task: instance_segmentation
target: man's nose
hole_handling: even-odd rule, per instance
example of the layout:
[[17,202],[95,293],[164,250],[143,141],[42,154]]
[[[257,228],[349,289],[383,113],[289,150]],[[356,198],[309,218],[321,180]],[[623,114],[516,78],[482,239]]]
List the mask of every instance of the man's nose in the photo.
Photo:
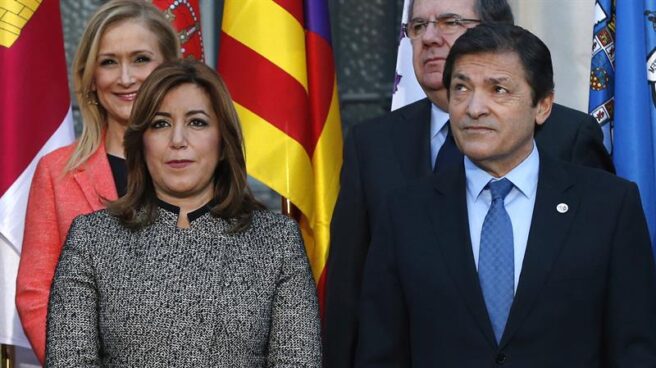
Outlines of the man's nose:
[[435,22],[430,22],[426,25],[426,29],[421,37],[423,44],[430,44],[437,43],[441,45],[445,42],[444,36],[437,23]]
[[476,119],[487,114],[489,112],[488,101],[488,97],[484,93],[480,92],[474,91],[471,95],[467,105],[467,114],[472,118]]

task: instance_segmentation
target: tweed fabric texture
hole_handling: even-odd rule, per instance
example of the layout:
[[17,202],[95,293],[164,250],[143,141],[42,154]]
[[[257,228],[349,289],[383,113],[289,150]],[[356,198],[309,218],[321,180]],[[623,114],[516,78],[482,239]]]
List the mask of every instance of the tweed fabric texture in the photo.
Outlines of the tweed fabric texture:
[[48,367],[321,367],[320,332],[316,291],[297,225],[286,217],[266,211],[255,211],[252,226],[241,234],[227,234],[230,223],[206,213],[192,221],[189,229],[176,228],[177,215],[159,207],[156,223],[138,231],[129,231],[104,210],[79,217],[74,221],[62,253],[53,282],[48,313],[46,361]]
[[479,278],[488,314],[498,343],[501,339],[509,314],[514,294],[514,255],[513,232],[511,220],[504,206],[504,199],[513,187],[512,182],[505,178],[497,181],[490,181],[487,186],[492,194],[492,202],[482,225],[481,238],[479,254]]

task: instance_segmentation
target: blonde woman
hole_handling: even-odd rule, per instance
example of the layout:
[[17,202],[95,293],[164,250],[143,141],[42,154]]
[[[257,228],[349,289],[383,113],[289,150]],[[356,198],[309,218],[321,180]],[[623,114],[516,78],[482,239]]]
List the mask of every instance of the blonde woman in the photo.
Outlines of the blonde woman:
[[83,131],[77,142],[46,155],[38,164],[32,184],[27,211],[24,238],[17,282],[16,303],[24,330],[39,360],[44,362],[46,315],[51,283],[61,249],[73,219],[77,216],[105,208],[105,200],[114,200],[126,192],[126,170],[123,148],[123,137],[134,100],[141,85],[148,75],[163,62],[177,58],[179,54],[178,38],[168,21],[158,9],[143,0],[112,0],[100,7],[90,19],[81,39],[75,58],[72,71],[75,89],[83,120]]

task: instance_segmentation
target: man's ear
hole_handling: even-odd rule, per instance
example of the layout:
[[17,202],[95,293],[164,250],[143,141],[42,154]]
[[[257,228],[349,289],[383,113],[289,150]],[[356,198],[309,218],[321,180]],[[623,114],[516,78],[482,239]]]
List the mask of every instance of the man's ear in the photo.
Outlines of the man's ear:
[[553,91],[550,93],[539,101],[538,100],[537,107],[536,116],[535,120],[537,125],[542,125],[547,119],[550,115],[552,108],[554,100],[554,93]]

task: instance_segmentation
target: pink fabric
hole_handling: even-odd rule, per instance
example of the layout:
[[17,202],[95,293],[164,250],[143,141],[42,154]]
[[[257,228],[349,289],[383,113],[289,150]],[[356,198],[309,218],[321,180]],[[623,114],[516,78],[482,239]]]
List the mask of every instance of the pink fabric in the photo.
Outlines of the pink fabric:
[[76,216],[105,208],[102,199],[111,200],[118,198],[111,170],[103,143],[82,167],[64,174],[64,168],[74,149],[75,144],[61,148],[43,157],[38,164],[31,186],[27,210],[23,244],[17,279],[16,294],[16,303],[22,325],[38,359],[43,363],[45,354],[45,332],[46,316],[51,283],[62,247],[72,222]]

